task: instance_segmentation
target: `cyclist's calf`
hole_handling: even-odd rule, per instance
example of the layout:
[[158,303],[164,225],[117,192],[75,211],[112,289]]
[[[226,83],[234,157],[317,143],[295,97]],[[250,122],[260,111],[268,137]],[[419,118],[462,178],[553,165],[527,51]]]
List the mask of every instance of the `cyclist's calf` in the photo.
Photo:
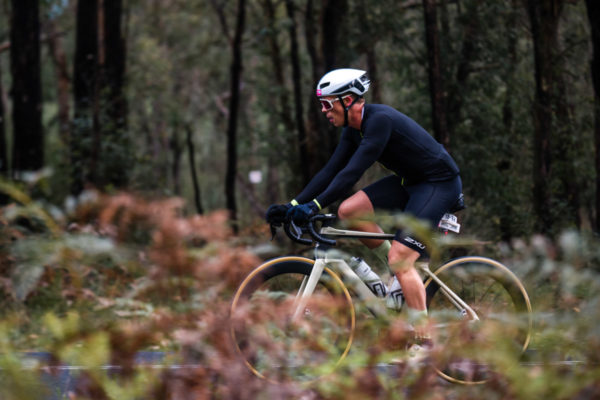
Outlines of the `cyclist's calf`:
[[421,278],[415,267],[416,260],[420,257],[420,253],[394,240],[388,255],[390,268],[394,271],[402,287],[405,298],[406,305],[411,309],[420,311],[426,309],[426,292]]

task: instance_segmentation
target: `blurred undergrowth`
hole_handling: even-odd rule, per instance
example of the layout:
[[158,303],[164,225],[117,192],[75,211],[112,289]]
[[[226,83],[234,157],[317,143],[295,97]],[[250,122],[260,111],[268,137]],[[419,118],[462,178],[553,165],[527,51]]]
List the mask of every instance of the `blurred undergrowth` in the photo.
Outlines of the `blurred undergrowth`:
[[[431,366],[414,371],[390,372],[377,367],[384,353],[396,350],[405,340],[396,324],[384,326],[371,319],[359,320],[357,344],[345,364],[335,373],[310,385],[290,381],[275,385],[253,377],[236,356],[229,340],[229,307],[232,294],[247,273],[262,261],[256,253],[274,255],[303,252],[278,237],[273,243],[288,248],[278,250],[266,245],[269,238],[267,227],[250,227],[237,237],[232,236],[225,212],[216,212],[209,215],[188,215],[180,198],[149,199],[126,192],[109,196],[88,191],[62,209],[29,197],[30,189],[2,180],[0,189],[6,196],[0,214],[0,399],[45,399],[49,390],[43,379],[45,365],[70,364],[84,367],[71,399],[269,399],[273,398],[334,399],[402,399],[406,398],[507,399],[589,399],[600,397],[600,245],[595,235],[569,231],[552,240],[541,236],[478,246],[511,267],[527,287],[534,309],[534,331],[529,351],[520,363],[506,355],[503,339],[498,337],[495,346],[485,350],[497,365],[506,366],[505,372],[481,386],[459,386],[442,382]],[[180,369],[155,369],[136,366],[136,358],[139,351],[158,350],[168,355],[163,362],[197,366]],[[52,357],[47,364],[25,365],[22,356],[30,351],[45,351]],[[455,241],[453,250],[440,257],[467,254]],[[105,365],[118,365],[121,369],[117,375],[101,368]],[[352,243],[341,249],[359,250]],[[427,238],[437,244],[439,237]]]

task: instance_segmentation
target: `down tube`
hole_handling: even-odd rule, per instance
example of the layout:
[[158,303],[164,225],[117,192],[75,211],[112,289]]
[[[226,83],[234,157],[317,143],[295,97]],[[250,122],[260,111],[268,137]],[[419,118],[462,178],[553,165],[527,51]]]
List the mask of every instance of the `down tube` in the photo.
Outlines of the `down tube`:
[[344,282],[347,282],[361,300],[375,317],[385,317],[388,312],[383,300],[375,295],[344,260],[329,260],[328,263],[337,265],[334,269],[339,271],[342,275]]

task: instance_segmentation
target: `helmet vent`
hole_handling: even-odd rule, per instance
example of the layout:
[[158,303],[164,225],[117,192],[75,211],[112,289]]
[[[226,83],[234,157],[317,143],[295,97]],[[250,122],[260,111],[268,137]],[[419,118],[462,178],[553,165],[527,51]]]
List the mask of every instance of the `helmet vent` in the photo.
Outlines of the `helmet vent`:
[[345,68],[340,69],[332,70],[324,75],[318,83],[316,92],[318,97],[339,95],[343,95],[349,92],[361,97],[369,90],[370,82],[365,70]]

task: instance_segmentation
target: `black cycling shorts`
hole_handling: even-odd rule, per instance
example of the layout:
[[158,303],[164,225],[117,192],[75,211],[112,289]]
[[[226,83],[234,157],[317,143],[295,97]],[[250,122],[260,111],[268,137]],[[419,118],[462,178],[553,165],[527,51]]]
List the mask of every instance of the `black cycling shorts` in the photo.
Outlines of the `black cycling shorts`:
[[[369,198],[375,210],[400,211],[429,222],[433,228],[437,226],[441,218],[456,202],[462,192],[462,183],[459,175],[452,180],[437,182],[427,182],[404,186],[401,178],[395,175],[390,175],[370,185],[363,189]],[[422,242],[407,234],[400,228],[395,235],[395,240],[418,252],[423,256],[427,253],[426,247]]]

